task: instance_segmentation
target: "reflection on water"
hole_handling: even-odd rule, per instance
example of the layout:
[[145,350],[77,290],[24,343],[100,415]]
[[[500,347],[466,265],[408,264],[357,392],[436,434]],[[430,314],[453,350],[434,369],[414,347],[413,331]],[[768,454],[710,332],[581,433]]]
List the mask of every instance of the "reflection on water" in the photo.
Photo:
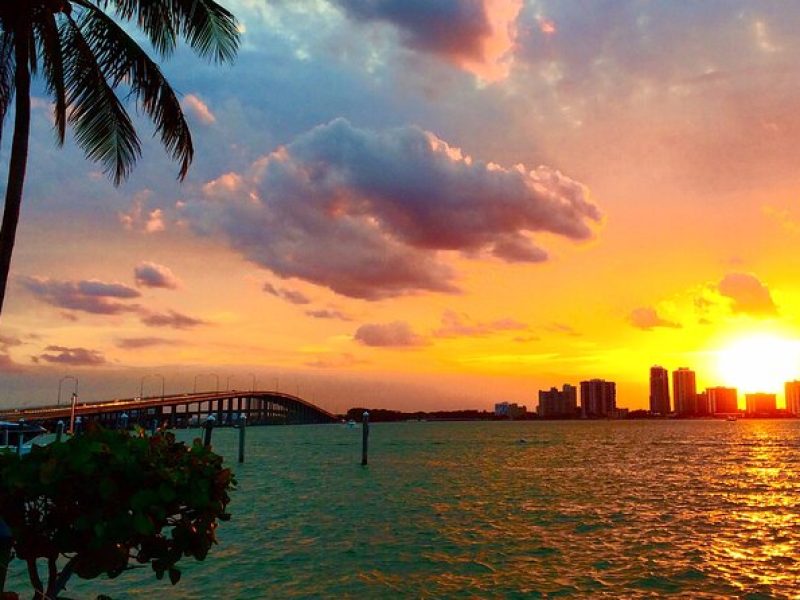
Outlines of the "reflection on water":
[[[360,468],[360,431],[337,426],[254,428],[248,433],[248,463],[237,468],[240,485],[231,507],[235,520],[220,527],[221,544],[204,563],[191,566],[176,589],[139,570],[114,581],[83,582],[69,593],[75,598],[103,592],[115,598],[143,598],[157,594],[177,598],[370,598],[393,597],[535,598],[568,597],[583,598],[724,597],[781,598],[800,597],[800,527],[797,514],[800,507],[800,421],[735,421],[488,423],[419,423],[372,425],[369,468]],[[235,460],[235,432],[215,431],[215,448]]]

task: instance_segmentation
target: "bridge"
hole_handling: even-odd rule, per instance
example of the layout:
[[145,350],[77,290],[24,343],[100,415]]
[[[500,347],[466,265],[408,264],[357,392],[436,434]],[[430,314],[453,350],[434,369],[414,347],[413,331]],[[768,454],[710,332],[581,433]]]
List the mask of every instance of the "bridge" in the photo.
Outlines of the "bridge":
[[[76,402],[75,407],[75,418],[80,417],[82,424],[94,422],[110,427],[116,427],[123,420],[130,424],[150,425],[155,421],[160,426],[175,428],[196,426],[212,414],[218,426],[235,425],[242,415],[246,416],[248,425],[317,424],[339,422],[339,417],[294,395],[272,391],[230,391],[201,392],[89,402]],[[49,406],[0,409],[0,421],[24,421],[38,423],[52,430],[58,421],[63,421],[68,427],[71,417],[72,405]]]

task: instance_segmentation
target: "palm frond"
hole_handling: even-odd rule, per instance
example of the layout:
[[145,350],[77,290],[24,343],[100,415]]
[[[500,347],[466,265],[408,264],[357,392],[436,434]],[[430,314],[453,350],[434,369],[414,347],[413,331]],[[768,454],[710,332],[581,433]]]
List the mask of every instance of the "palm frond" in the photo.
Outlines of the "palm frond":
[[101,69],[109,79],[112,87],[126,82],[143,109],[155,124],[157,133],[170,156],[180,163],[179,179],[185,178],[193,156],[193,144],[189,128],[176,95],[157,65],[146,53],[117,23],[100,9],[87,10],[80,22],[81,30]]
[[48,11],[42,13],[34,24],[41,46],[40,56],[41,54],[44,78],[46,82],[48,92],[53,95],[55,103],[54,112],[56,134],[59,145],[63,145],[65,137],[66,121],[66,93],[64,77],[64,66],[62,58],[62,51],[58,27],[53,14]]
[[212,0],[172,0],[175,8],[181,16],[181,31],[192,49],[205,58],[210,58],[218,62],[231,62],[235,57],[239,44],[239,32],[235,17],[226,9]]
[[130,118],[108,82],[78,24],[70,15],[62,21],[59,31],[61,39],[67,103],[70,109],[67,120],[75,127],[76,140],[90,159],[102,163],[105,171],[113,175],[114,184],[118,184],[127,177],[141,153],[140,143]]
[[236,20],[232,13],[212,0],[94,0],[95,4],[102,8],[112,7],[120,18],[135,22],[149,38],[151,42],[160,54],[167,54],[173,50],[178,35],[184,37],[191,48],[204,58],[209,58],[217,62],[231,62],[235,56],[239,45],[239,32]]

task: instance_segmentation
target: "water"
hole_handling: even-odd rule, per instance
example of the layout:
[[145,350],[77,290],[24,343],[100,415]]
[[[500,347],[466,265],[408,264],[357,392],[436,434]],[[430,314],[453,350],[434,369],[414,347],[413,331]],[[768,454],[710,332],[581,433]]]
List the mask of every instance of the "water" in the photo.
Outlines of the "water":
[[[234,466],[240,484],[230,507],[234,520],[219,527],[220,542],[204,563],[184,562],[184,578],[176,587],[156,580],[148,568],[131,572],[113,581],[72,582],[68,596],[89,599],[102,592],[116,598],[545,598],[800,598],[800,421],[635,421],[631,422],[413,423],[371,425],[370,467],[359,466],[361,431],[340,426],[249,428],[247,464]],[[217,430],[214,435],[215,448],[234,464],[237,431]],[[18,561],[15,582],[22,575]]]

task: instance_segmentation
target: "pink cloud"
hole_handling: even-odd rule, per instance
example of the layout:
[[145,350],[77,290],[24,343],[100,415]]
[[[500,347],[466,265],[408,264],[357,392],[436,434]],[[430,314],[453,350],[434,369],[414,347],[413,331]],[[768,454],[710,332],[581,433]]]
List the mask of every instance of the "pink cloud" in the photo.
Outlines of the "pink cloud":
[[732,312],[756,315],[764,315],[768,316],[777,314],[777,308],[767,287],[754,275],[747,273],[729,273],[719,282],[718,289],[721,294],[729,298],[732,302]]
[[209,108],[207,104],[194,94],[187,94],[183,99],[181,103],[184,109],[191,113],[193,115],[201,122],[206,125],[210,125],[216,123],[216,118]]
[[508,262],[542,262],[547,255],[530,236],[541,231],[579,241],[593,236],[593,224],[602,218],[584,186],[554,169],[542,166],[530,170],[521,165],[506,167],[473,159],[432,133],[411,126],[377,132],[356,128],[342,118],[314,129],[255,162],[246,174],[228,173],[204,186],[205,201],[185,207],[188,222],[200,233],[224,237],[247,258],[284,278],[297,277],[351,297],[374,300],[424,291],[457,293],[456,272],[443,258],[442,251],[458,251],[469,257],[488,253]]
[[175,289],[179,287],[180,281],[168,267],[153,262],[145,261],[136,266],[134,272],[135,281],[137,285],[143,287],[158,288]]
[[426,342],[424,338],[414,333],[408,323],[400,321],[383,324],[366,324],[359,327],[353,338],[365,346],[380,347],[411,347],[425,345]]
[[645,330],[650,330],[657,327],[676,328],[680,328],[681,324],[667,320],[660,317],[655,309],[651,307],[641,307],[632,311],[629,317],[630,322],[634,327]]
[[45,352],[33,358],[35,362],[43,361],[48,363],[72,366],[101,366],[107,363],[106,359],[99,351],[78,347],[69,347],[52,345],[45,348]]
[[141,295],[137,290],[121,283],[109,283],[94,279],[75,281],[64,281],[41,277],[21,277],[20,281],[24,287],[42,301],[56,307],[96,314],[117,314],[137,311],[140,307],[136,304],[126,304],[125,300],[137,298]]

